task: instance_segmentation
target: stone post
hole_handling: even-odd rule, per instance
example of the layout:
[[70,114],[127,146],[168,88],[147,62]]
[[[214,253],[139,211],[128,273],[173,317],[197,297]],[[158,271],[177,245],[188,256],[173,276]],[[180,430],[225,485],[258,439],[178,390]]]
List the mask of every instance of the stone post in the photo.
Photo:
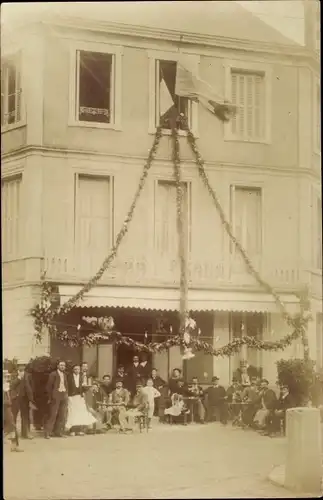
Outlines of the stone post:
[[296,492],[316,493],[320,492],[322,476],[322,461],[320,413],[317,408],[302,407],[287,410],[287,459],[285,473],[285,487]]

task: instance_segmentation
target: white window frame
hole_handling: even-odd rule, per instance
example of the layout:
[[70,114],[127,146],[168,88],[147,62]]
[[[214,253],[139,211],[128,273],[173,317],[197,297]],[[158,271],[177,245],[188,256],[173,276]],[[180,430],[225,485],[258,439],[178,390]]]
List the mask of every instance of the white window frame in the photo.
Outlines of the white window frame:
[[[157,79],[156,62],[160,60],[171,61],[178,62],[183,56],[191,60],[197,74],[199,70],[200,56],[195,54],[191,54],[175,52],[168,52],[156,50],[148,50],[149,68],[149,127],[148,132],[153,135],[156,131],[157,120],[156,111],[157,107],[156,102],[159,96],[156,94],[157,84],[156,77]],[[189,113],[191,116],[191,122],[190,126],[191,130],[196,137],[198,137],[198,103],[189,100]],[[171,130],[163,129],[163,135],[171,135]],[[179,135],[185,136],[188,134],[183,130],[179,130]]]
[[[21,49],[14,52],[6,53],[7,54],[2,54],[1,71],[3,71],[3,68],[8,60],[14,63],[16,67],[16,72],[19,74],[20,86],[19,90],[17,87],[17,78],[16,81],[16,105],[17,103],[17,97],[18,91],[20,96],[20,119],[10,124],[1,124],[1,131],[4,132],[12,130],[26,125],[25,115],[24,110],[24,95],[23,90],[22,53]],[[4,115],[6,115],[8,107],[8,79],[6,73],[4,80],[5,80],[4,87],[1,91],[4,95]],[[17,111],[17,104],[15,107],[15,114]]]
[[[74,229],[73,239],[74,255],[78,252],[78,237],[79,233],[78,214],[80,213],[79,208],[79,184],[80,178],[101,179],[109,180],[109,187],[110,205],[109,209],[111,220],[110,231],[110,235],[111,249],[114,244],[115,240],[114,229],[115,225],[114,216],[114,176],[109,174],[104,174],[101,172],[93,172],[89,173],[87,169],[87,171],[80,171],[75,173],[74,180]],[[109,249],[107,249],[108,254]]]
[[[122,94],[122,63],[123,47],[115,45],[109,45],[104,43],[76,42],[70,47],[70,80],[69,89],[69,116],[68,125],[71,126],[106,129],[121,130]],[[81,121],[77,117],[76,112],[78,108],[79,92],[79,51],[95,52],[113,55],[111,82],[112,80],[111,93],[111,97],[112,119],[111,123],[102,123]]]
[[[7,175],[1,178],[1,191],[3,184],[18,180],[20,184],[19,195],[20,195],[19,202],[19,207],[20,205],[18,216],[18,234],[17,251],[17,255],[6,254],[3,251],[3,263],[18,260],[21,258],[22,246],[22,219],[21,214],[22,214],[21,210],[23,193],[22,191],[23,187],[23,175],[21,171],[13,174]],[[2,225],[4,225],[5,221],[3,214],[2,215]]]
[[317,208],[319,201],[322,206],[321,194],[320,190],[312,186],[311,193],[311,201],[312,211],[311,215],[312,225],[312,268],[315,273],[322,273],[323,265],[318,266],[318,261],[317,256],[318,258],[319,235],[317,232],[319,227],[318,214]]
[[319,103],[318,105],[317,98],[317,91],[319,86],[320,88],[320,80],[319,78],[315,76],[313,80],[313,149],[316,154],[321,155],[321,144],[318,144],[318,139],[319,137],[321,143],[321,128],[318,132],[318,129],[317,131],[318,123],[321,124],[320,113],[321,107]]
[[[241,182],[237,181],[230,184],[230,205],[231,215],[230,219],[233,232],[235,236],[235,225],[236,203],[236,189],[241,189],[260,190],[261,196],[261,224],[260,247],[259,258],[261,263],[263,254],[263,250],[265,247],[265,212],[264,208],[265,204],[265,191],[264,186],[260,183],[253,183],[249,181],[247,185],[244,181]],[[230,240],[230,250],[231,264],[235,257],[237,250],[233,242]],[[244,242],[240,242],[243,248],[244,248]]]
[[[188,258],[191,254],[192,246],[192,182],[189,180],[182,180],[181,182],[187,186],[187,191],[188,213],[188,232],[187,236],[188,240],[188,249],[187,247]],[[157,224],[156,213],[158,201],[158,185],[161,183],[167,183],[172,184],[176,187],[175,182],[173,178],[157,177],[154,182],[154,252],[157,248]],[[175,255],[174,258],[178,258]],[[174,215],[176,218],[176,213]]]
[[232,133],[232,126],[231,122],[224,123],[224,140],[229,141],[267,144],[271,144],[272,139],[272,135],[271,131],[272,127],[272,117],[271,113],[272,101],[272,70],[270,65],[247,61],[237,60],[227,60],[224,65],[225,67],[225,98],[230,101],[232,101],[232,88],[231,77],[232,71],[245,71],[257,74],[262,74],[264,79],[265,104],[264,117],[265,115],[264,132],[264,137],[260,139],[252,138],[251,139],[239,137]]

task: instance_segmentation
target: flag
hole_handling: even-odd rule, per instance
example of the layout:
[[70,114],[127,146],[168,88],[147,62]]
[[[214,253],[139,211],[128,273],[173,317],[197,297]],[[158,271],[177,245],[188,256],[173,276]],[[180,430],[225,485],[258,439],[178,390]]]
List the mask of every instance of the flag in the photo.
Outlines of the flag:
[[178,62],[177,65],[176,73],[175,94],[179,96],[186,97],[196,102],[199,102],[216,116],[223,122],[227,122],[235,115],[237,110],[236,107],[224,99],[218,91],[206,82],[194,74],[184,66],[183,62]]
[[160,115],[161,117],[165,115],[168,110],[174,105],[174,102],[172,97],[168,89],[165,81],[163,77],[160,83],[160,93],[159,97],[160,107]]

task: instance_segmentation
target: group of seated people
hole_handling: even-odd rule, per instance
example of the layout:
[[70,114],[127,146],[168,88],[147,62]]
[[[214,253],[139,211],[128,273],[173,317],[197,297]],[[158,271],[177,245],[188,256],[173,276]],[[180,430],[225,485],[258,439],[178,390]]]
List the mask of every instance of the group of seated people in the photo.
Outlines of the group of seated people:
[[111,426],[113,419],[118,420],[122,431],[127,426],[127,422],[140,413],[133,411],[137,408],[141,410],[145,407],[147,411],[148,425],[151,426],[152,415],[158,416],[160,422],[165,423],[169,422],[186,424],[193,421],[201,423],[218,421],[225,425],[231,420],[233,425],[261,430],[265,435],[273,435],[277,432],[285,432],[286,420],[286,410],[295,406],[287,386],[280,387],[280,396],[277,398],[275,391],[270,388],[267,379],[260,380],[254,377],[247,381],[240,381],[233,379],[232,383],[227,390],[219,383],[219,378],[215,376],[212,380],[212,385],[203,390],[195,376],[189,384],[185,383],[181,375],[181,370],[175,368],[167,384],[159,375],[156,369],[152,369],[149,376],[145,379],[138,379],[134,392],[131,391],[123,367],[119,367],[116,377],[112,380],[109,375],[105,375],[102,381],[94,384],[96,396],[96,410],[107,427]]

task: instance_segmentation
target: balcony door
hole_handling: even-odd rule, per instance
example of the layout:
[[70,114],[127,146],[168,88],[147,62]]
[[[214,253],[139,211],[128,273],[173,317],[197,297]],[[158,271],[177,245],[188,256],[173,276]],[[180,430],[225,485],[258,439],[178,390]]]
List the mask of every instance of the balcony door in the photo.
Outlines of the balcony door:
[[[178,276],[177,269],[179,261],[179,256],[178,243],[179,241],[177,223],[176,190],[176,186],[174,182],[170,181],[158,181],[156,189],[155,210],[155,246],[156,264],[158,271],[163,278],[174,276],[174,280]],[[188,253],[189,239],[189,223],[190,217],[188,193],[188,187],[186,183],[182,184],[184,194],[182,204],[182,208],[184,216],[185,248]]]
[[79,271],[84,278],[88,278],[95,273],[109,252],[112,238],[112,210],[111,181],[109,177],[82,176],[77,177],[76,206],[76,246],[75,250]]

